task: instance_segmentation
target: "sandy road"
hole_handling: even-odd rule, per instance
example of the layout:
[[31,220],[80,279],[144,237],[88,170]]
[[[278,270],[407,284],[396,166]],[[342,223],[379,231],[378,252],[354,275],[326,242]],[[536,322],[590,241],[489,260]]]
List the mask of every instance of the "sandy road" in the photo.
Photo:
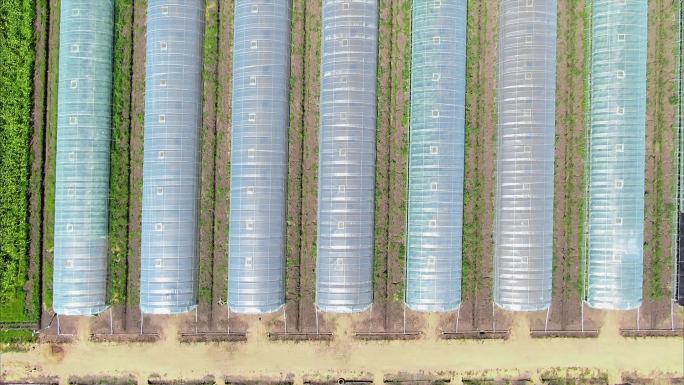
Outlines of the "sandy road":
[[[363,372],[372,373],[376,379],[387,373],[428,371],[450,371],[456,376],[475,372],[502,373],[538,376],[540,368],[577,367],[598,368],[607,373],[611,383],[620,382],[622,373],[631,372],[646,374],[657,372],[680,376],[684,375],[682,342],[680,338],[628,339],[619,336],[619,314],[607,313],[599,339],[531,339],[528,334],[528,320],[524,317],[516,317],[510,340],[506,341],[440,341],[434,333],[427,333],[420,341],[366,342],[355,340],[352,336],[352,317],[340,317],[327,320],[335,328],[336,340],[332,343],[271,343],[266,338],[267,324],[255,323],[251,326],[249,342],[242,344],[219,343],[199,344],[180,344],[174,337],[178,330],[178,322],[171,322],[165,327],[162,340],[155,344],[98,344],[85,341],[88,319],[81,319],[79,342],[63,346],[64,352],[58,355],[52,354],[50,345],[39,345],[27,352],[2,354],[2,374],[4,380],[15,380],[25,377],[27,370],[35,369],[32,375],[56,375],[63,379],[70,375],[133,374],[141,378],[157,373],[168,378],[198,378],[211,373],[218,378],[228,375],[282,378],[291,372],[300,383],[302,376],[329,374],[340,376]],[[435,327],[437,319],[433,317],[428,321],[428,327]]]

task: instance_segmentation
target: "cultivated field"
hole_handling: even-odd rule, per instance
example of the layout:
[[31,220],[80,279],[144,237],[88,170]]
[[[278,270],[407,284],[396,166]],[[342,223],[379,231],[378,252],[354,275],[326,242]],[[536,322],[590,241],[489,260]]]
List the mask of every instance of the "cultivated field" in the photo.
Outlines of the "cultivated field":
[[[293,0],[292,17],[287,235],[287,304],[282,312],[260,317],[229,314],[226,304],[231,124],[233,1],[206,0],[199,239],[200,243],[199,305],[196,313],[173,317],[147,316],[141,320],[139,297],[147,0],[115,0],[115,20],[111,158],[109,310],[94,318],[60,317],[60,336],[51,310],[60,0],[3,1],[0,10],[4,43],[0,47],[0,127],[0,217],[0,330],[11,326],[18,330],[0,331],[3,351],[0,379],[44,379],[76,384],[98,383],[104,373],[119,383],[166,383],[175,380],[198,383],[294,383],[326,383],[343,377],[363,382],[497,384],[615,383],[646,376],[643,383],[669,383],[671,377],[683,377],[681,338],[637,339],[620,337],[620,328],[670,329],[684,326],[684,309],[671,307],[671,253],[675,163],[675,60],[679,0],[650,0],[646,240],[644,304],[639,312],[611,313],[582,309],[584,225],[587,88],[590,10],[587,0],[558,0],[558,34],[553,303],[548,313],[514,314],[495,308],[492,301],[494,204],[497,130],[496,79],[499,10],[497,1],[468,1],[466,148],[463,277],[463,305],[459,311],[441,315],[414,313],[403,307],[411,39],[411,0],[379,0],[380,16],[378,53],[375,216],[374,303],[370,312],[352,316],[318,314],[315,307],[318,152],[322,5],[319,1]],[[531,339],[530,330],[578,331],[582,328],[601,331],[597,338],[559,339]],[[40,319],[42,345],[21,345],[32,340]],[[441,332],[458,333],[467,340],[445,340]],[[508,339],[496,341],[470,340],[492,337]],[[370,342],[374,338],[394,341]]]

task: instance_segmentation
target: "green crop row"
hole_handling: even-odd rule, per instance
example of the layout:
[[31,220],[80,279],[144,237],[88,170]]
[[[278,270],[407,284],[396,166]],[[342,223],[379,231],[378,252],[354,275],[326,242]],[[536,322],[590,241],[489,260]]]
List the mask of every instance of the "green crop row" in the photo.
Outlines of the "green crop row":
[[0,321],[22,321],[31,317],[27,309],[24,287],[28,279],[28,185],[29,177],[33,65],[35,56],[33,43],[34,39],[33,23],[35,12],[35,2],[30,0],[2,0],[0,4],[0,64],[0,181],[0,261]]

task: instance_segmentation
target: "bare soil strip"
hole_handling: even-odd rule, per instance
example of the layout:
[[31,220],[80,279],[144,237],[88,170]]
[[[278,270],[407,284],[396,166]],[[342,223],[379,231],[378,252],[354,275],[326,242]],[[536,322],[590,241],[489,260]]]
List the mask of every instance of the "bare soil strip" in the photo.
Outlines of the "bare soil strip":
[[[559,0],[558,8],[557,86],[555,188],[553,299],[549,315],[549,329],[558,330],[575,330],[580,328],[581,304],[581,294],[580,289],[581,243],[584,217],[583,210],[577,209],[583,207],[585,195],[584,182],[585,127],[583,105],[584,100],[585,64],[585,19],[584,14],[586,5],[584,0]],[[532,325],[532,329],[544,329],[544,314],[537,324]]]
[[672,176],[678,171],[674,162],[677,136],[675,121],[675,105],[677,98],[675,92],[675,41],[678,29],[675,0],[656,0],[649,2],[649,27],[647,121],[646,202],[645,225],[644,284],[644,302],[642,306],[640,327],[656,328],[670,327],[670,319],[672,268],[671,252],[672,220],[676,187]]
[[304,92],[304,61],[305,41],[304,28],[306,4],[305,0],[293,0],[291,27],[291,39],[289,113],[289,131],[287,200],[286,283],[286,309],[287,329],[300,331],[299,316],[301,265],[301,235],[302,203],[302,158],[304,115],[304,106],[303,102]]
[[219,2],[218,64],[217,75],[216,118],[215,156],[214,163],[214,199],[212,293],[212,328],[225,330],[228,325],[226,301],[228,269],[227,247],[228,239],[228,218],[230,175],[231,106],[232,98],[232,58],[233,36],[233,14],[234,10],[232,2]]
[[408,112],[411,58],[410,54],[411,34],[411,1],[406,0],[391,1],[392,7],[392,38],[390,68],[391,74],[391,80],[389,141],[389,202],[387,242],[387,287],[386,294],[389,307],[386,312],[385,330],[397,330],[402,327],[404,292],[405,244],[407,199],[408,133],[409,125]]
[[215,0],[206,0],[205,5],[205,18],[203,74],[203,119],[201,133],[201,167],[199,242],[200,257],[199,266],[199,295],[198,316],[201,324],[207,327],[211,324],[213,296],[212,289],[213,272],[214,222],[214,196],[216,136],[217,84],[219,33],[219,2]]
[[466,96],[466,170],[464,200],[464,233],[463,296],[464,302],[459,315],[461,329],[490,329],[493,324],[492,296],[493,262],[493,234],[497,121],[495,96],[496,80],[498,16],[498,4],[492,0],[474,3],[469,3]]
[[28,256],[29,260],[28,280],[25,287],[27,313],[31,319],[39,320],[41,306],[40,295],[41,282],[42,214],[44,151],[46,119],[46,104],[47,58],[48,26],[49,8],[47,0],[37,0],[36,5],[36,11],[34,25],[35,48],[36,52],[34,66],[33,89],[33,99],[31,145],[31,163],[29,177],[29,223],[30,227]]
[[52,316],[52,274],[54,243],[54,210],[56,145],[58,70],[59,46],[60,1],[56,0],[49,3],[48,67],[47,80],[47,92],[45,145],[43,179],[43,187],[42,254],[42,285],[43,311],[41,317],[41,325],[46,326]]
[[131,106],[131,129],[129,146],[130,150],[129,201],[128,234],[128,269],[127,274],[128,278],[127,297],[123,329],[130,331],[138,330],[140,320],[139,299],[140,277],[142,193],[144,128],[144,94],[145,72],[146,42],[146,22],[147,0],[138,0],[134,2],[133,19],[133,52]]
[[322,10],[320,1],[307,1],[305,9],[304,76],[304,122],[302,166],[302,193],[300,271],[300,295],[299,326],[302,331],[315,331],[316,325],[316,317],[314,304],[315,296],[315,281],[317,221],[318,154],[319,112],[320,78],[320,61]]

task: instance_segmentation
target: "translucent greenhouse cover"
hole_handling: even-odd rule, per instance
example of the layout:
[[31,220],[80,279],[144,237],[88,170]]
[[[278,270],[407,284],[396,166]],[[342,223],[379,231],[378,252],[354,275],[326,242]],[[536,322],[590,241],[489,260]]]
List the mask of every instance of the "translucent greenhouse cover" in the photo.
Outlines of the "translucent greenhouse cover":
[[495,232],[494,301],[498,306],[511,311],[536,311],[550,307],[552,293],[554,165],[555,126],[556,38],[556,0],[501,0],[499,43],[498,88],[497,187],[495,206]]
[[284,305],[286,198],[288,153],[290,34],[290,0],[244,0],[235,3],[235,30],[233,74],[231,180],[229,242],[229,280],[228,297],[230,310],[239,313],[264,313],[274,311]]
[[413,11],[412,58],[408,220],[406,302],[411,309],[421,311],[448,311],[457,309],[461,302],[462,232],[463,204],[465,119],[465,93],[467,0],[453,0],[437,2],[433,0],[413,0]]
[[203,31],[204,8],[202,0],[148,0],[145,114],[141,281],[140,307],[143,313],[170,314],[188,311],[196,307],[198,261],[199,130],[201,123]]
[[367,309],[372,303],[373,246],[376,106],[377,38],[378,10],[377,0],[361,0],[353,1],[323,0],[323,36],[321,82],[321,107],[319,187],[318,206],[317,279],[316,303],[319,310],[333,312],[358,312]]
[[592,21],[591,110],[589,197],[588,275],[587,302],[591,307],[606,309],[631,309],[639,307],[642,300],[644,220],[646,92],[647,36],[647,0],[633,0],[622,2],[607,0],[593,0]]
[[105,310],[106,295],[108,248],[107,244],[110,154],[113,11],[113,1],[61,0],[57,147],[56,158],[53,299],[54,313],[66,315],[91,315]]

